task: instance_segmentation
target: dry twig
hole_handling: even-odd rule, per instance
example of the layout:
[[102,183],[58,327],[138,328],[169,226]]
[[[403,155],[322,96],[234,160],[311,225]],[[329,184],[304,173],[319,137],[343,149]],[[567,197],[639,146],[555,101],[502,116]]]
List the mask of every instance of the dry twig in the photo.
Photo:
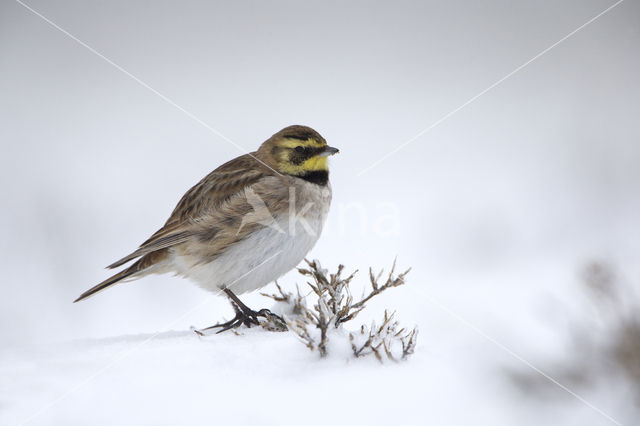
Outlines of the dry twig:
[[[405,283],[405,278],[409,270],[395,276],[395,261],[384,283],[380,285],[383,270],[376,275],[369,269],[370,291],[355,303],[349,290],[349,286],[357,271],[343,278],[344,266],[340,264],[336,273],[330,274],[322,268],[318,261],[306,261],[308,267],[298,269],[300,274],[311,279],[307,282],[316,298],[310,309],[304,297],[300,295],[299,288],[296,295],[286,292],[276,283],[278,294],[262,294],[290,307],[285,315],[285,321],[289,329],[294,332],[309,349],[318,350],[321,356],[326,356],[328,352],[328,342],[333,330],[339,330],[344,323],[352,320],[365,308],[368,301],[390,288],[397,287]],[[407,330],[401,327],[394,317],[395,313],[389,314],[386,310],[380,327],[373,324],[369,327],[361,325],[359,333],[348,333],[353,356],[360,357],[372,354],[381,361],[385,357],[391,360],[405,359],[413,353],[417,340],[417,329]]]

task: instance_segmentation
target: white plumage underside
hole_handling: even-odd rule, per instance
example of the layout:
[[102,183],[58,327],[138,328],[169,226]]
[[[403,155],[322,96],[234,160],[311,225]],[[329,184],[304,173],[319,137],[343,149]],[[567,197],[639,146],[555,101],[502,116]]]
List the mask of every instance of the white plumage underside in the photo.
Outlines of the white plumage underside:
[[[199,263],[200,259],[187,255],[179,255],[172,252],[171,269],[184,276],[193,280],[204,289],[217,293],[227,287],[237,294],[240,294],[258,289],[277,279],[298,265],[317,242],[323,227],[328,211],[331,196],[330,188],[306,183],[303,190],[314,204],[308,211],[291,226],[288,213],[274,217],[279,226],[263,226],[248,237],[232,246],[209,263]],[[303,226],[303,220],[310,226]],[[314,232],[308,232],[310,227]]]

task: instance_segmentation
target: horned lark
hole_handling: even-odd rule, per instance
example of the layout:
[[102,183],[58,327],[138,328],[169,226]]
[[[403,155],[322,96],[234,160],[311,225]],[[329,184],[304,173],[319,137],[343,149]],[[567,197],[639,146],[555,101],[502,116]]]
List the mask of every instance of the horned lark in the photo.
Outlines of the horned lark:
[[270,314],[267,310],[253,311],[241,302],[236,295],[255,290],[275,280],[296,266],[312,248],[318,239],[327,215],[331,200],[327,157],[336,153],[338,149],[328,146],[324,138],[310,127],[295,125],[283,129],[265,141],[257,151],[240,156],[220,166],[191,188],[181,199],[164,225],[135,251],[107,267],[116,268],[135,260],[130,266],[83,293],[75,302],[82,300],[120,282],[134,280],[150,274],[172,272],[191,279],[204,288],[216,293],[224,292],[231,302],[237,315],[232,320],[208,328],[221,327],[221,331],[244,324],[248,326],[258,323],[258,317]]

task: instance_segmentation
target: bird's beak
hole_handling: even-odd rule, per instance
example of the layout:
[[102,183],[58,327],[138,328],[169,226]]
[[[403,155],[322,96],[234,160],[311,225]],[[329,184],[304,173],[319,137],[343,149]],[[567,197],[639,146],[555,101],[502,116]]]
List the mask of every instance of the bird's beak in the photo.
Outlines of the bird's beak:
[[327,146],[326,146],[323,151],[319,154],[317,154],[321,157],[325,157],[333,155],[337,153],[339,153],[339,149],[333,147]]

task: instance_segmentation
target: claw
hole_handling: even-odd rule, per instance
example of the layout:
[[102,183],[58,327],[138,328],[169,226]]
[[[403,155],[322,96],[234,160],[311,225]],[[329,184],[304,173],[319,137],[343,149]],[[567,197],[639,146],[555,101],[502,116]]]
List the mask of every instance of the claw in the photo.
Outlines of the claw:
[[[193,331],[200,336],[204,336],[204,332],[213,329],[220,328],[216,334],[244,325],[249,328],[253,325],[261,325],[267,329],[273,331],[287,331],[287,327],[283,318],[267,309],[262,309],[256,312],[252,310],[242,303],[230,290],[226,289],[225,292],[229,298],[235,312],[235,317],[227,322],[221,323],[199,330]],[[260,317],[265,318],[266,320],[263,324],[257,319]]]

